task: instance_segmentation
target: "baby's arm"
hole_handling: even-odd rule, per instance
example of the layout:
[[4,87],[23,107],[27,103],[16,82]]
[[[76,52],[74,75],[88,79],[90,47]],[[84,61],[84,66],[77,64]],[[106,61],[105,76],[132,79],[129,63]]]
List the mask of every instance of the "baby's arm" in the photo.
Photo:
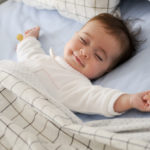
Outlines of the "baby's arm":
[[39,35],[40,28],[38,27],[34,27],[36,28],[33,28],[29,30],[27,30],[24,34],[23,39],[17,46],[17,57],[19,61],[22,61],[26,59],[34,59],[43,55],[44,54],[45,56],[45,53],[41,47],[41,45],[39,41],[37,39]]
[[134,108],[144,112],[150,112],[150,91],[145,91],[147,92],[143,92],[135,94],[124,94],[119,97],[115,103],[114,108],[114,110],[117,112],[123,112],[130,109]]

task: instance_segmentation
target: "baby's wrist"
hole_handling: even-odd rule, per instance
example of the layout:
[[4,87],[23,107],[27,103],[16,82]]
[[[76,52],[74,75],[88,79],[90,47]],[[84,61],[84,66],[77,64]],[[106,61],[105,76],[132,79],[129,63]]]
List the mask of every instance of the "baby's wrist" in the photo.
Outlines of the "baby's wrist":
[[132,94],[124,94],[124,95],[123,99],[126,110],[132,109],[133,107],[133,106],[132,103],[133,105],[131,98],[132,100],[131,96],[132,98]]
[[117,100],[114,106],[114,109],[115,111],[120,113],[128,110],[132,108],[133,108],[132,105],[132,103],[130,101],[131,95],[129,94],[124,94],[120,96]]
[[130,109],[134,108],[133,98],[133,94],[128,94],[128,104]]

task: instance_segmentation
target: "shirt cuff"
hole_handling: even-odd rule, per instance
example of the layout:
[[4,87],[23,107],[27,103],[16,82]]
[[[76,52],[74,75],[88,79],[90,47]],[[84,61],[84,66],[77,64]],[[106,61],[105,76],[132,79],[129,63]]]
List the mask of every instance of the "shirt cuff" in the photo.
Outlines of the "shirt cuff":
[[123,93],[121,92],[116,92],[118,93],[114,95],[111,100],[109,104],[108,109],[109,114],[112,114],[110,115],[115,116],[123,114],[125,112],[119,113],[120,112],[115,112],[114,107],[114,105],[116,101]]
[[30,36],[28,37],[27,37],[21,41],[17,44],[17,48],[18,50],[21,45],[21,48],[23,44],[27,42],[25,41],[31,40],[29,41],[33,40],[37,40],[35,39],[37,38]]

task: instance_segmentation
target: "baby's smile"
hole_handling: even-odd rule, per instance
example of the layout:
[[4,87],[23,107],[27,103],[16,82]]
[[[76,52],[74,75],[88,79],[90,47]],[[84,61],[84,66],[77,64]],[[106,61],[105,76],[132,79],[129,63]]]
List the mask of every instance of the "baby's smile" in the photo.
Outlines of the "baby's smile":
[[73,53],[73,57],[74,57],[76,62],[81,66],[84,67],[85,66],[82,60],[79,56],[76,55],[78,54]]

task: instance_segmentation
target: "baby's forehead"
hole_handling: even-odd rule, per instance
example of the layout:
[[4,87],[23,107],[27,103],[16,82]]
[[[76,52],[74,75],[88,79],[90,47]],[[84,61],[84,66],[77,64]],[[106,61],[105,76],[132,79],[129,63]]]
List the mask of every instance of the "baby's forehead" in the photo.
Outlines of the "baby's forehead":
[[116,25],[112,26],[108,23],[109,24],[102,22],[104,21],[98,20],[92,20],[90,21],[89,21],[84,25],[83,26],[80,30],[80,32],[84,32],[84,31],[88,32],[92,32],[92,31],[96,32],[96,34],[102,33],[100,32],[102,31],[108,34],[109,35],[110,35],[114,38],[123,46],[122,44],[124,43],[125,46],[127,44],[129,39],[128,38],[123,29],[119,29],[116,27],[114,26]]
[[87,22],[84,26],[83,24],[83,26],[80,30],[80,32],[84,31],[82,32],[86,31],[84,32],[90,32],[88,33],[93,32],[100,33],[101,31],[105,31],[106,30],[103,24],[100,22],[96,20],[92,21]]

